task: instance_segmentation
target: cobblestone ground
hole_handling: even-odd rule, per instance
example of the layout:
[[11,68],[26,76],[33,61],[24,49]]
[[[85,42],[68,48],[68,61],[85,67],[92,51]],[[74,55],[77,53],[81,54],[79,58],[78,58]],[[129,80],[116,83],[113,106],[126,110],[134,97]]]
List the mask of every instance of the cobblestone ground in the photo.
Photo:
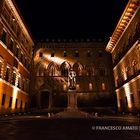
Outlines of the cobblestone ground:
[[[22,116],[16,116],[6,117],[0,118],[0,140],[102,140],[100,139],[106,140],[110,139],[117,140],[122,140],[120,139],[127,140],[139,140],[140,138],[140,118],[138,117],[123,117],[121,116],[117,117],[113,116],[109,116],[95,117],[87,119],[53,119],[46,117],[48,116],[30,115]],[[130,129],[132,130],[127,130]]]

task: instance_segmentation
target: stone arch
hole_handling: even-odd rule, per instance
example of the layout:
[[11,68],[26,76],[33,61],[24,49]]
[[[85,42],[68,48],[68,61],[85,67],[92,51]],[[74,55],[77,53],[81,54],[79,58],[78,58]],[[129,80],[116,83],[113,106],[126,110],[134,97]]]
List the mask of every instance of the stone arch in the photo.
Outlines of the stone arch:
[[50,62],[47,68],[47,75],[50,76],[58,76],[59,74],[59,67],[56,63],[52,62]]
[[95,74],[95,70],[94,65],[95,64],[91,63],[87,65],[85,65],[85,74],[88,76],[94,76]]
[[66,61],[65,61],[61,64],[60,68],[61,74],[61,76],[68,76],[68,72],[71,68],[71,65]]
[[83,67],[81,63],[77,62],[75,64],[74,62],[73,69],[76,73],[76,76],[81,76],[83,71]]
[[35,75],[38,76],[45,76],[46,75],[46,71],[49,63],[46,59],[42,59],[37,63],[36,64],[34,68],[35,70]]

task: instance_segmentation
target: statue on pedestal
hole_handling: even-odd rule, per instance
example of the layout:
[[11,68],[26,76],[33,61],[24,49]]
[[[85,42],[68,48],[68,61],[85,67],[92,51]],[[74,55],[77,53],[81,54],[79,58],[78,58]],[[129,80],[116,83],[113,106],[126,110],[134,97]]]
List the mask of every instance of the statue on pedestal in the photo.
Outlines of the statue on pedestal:
[[70,70],[68,74],[68,88],[73,90],[76,89],[76,72],[72,70]]

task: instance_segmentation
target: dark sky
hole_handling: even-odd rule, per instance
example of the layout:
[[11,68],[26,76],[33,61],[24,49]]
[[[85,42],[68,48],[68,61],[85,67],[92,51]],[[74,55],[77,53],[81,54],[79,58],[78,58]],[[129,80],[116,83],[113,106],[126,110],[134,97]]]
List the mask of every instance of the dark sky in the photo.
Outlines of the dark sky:
[[53,39],[82,39],[93,38],[97,39],[101,38],[102,39],[109,40],[109,38],[112,34],[119,19],[128,1],[129,0],[74,0],[15,0],[27,25],[29,28],[35,40],[48,39],[46,38]]

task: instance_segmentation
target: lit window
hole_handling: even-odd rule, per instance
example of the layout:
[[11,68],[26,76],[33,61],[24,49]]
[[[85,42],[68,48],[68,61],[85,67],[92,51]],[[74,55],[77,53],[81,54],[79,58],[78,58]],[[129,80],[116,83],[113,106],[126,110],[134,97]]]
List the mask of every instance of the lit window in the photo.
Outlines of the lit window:
[[90,57],[91,56],[91,52],[89,50],[87,53],[87,57]]
[[18,86],[17,84],[18,88],[21,88],[21,76],[19,74],[18,79]]
[[92,83],[89,83],[89,90],[92,91],[93,90],[93,86]]
[[75,51],[75,57],[79,57],[79,52],[77,51]]
[[13,71],[12,80],[12,84],[15,85],[16,83],[16,73],[17,72]]
[[64,57],[67,57],[67,53],[68,52],[64,51]]
[[65,83],[63,86],[63,90],[66,91],[67,89],[67,87]]
[[76,90],[79,91],[80,89],[80,85],[78,84],[76,84]]
[[102,90],[106,90],[106,88],[105,83],[102,83]]
[[6,71],[5,80],[9,82],[9,77],[10,79],[9,75],[10,77],[10,67],[7,67]]

